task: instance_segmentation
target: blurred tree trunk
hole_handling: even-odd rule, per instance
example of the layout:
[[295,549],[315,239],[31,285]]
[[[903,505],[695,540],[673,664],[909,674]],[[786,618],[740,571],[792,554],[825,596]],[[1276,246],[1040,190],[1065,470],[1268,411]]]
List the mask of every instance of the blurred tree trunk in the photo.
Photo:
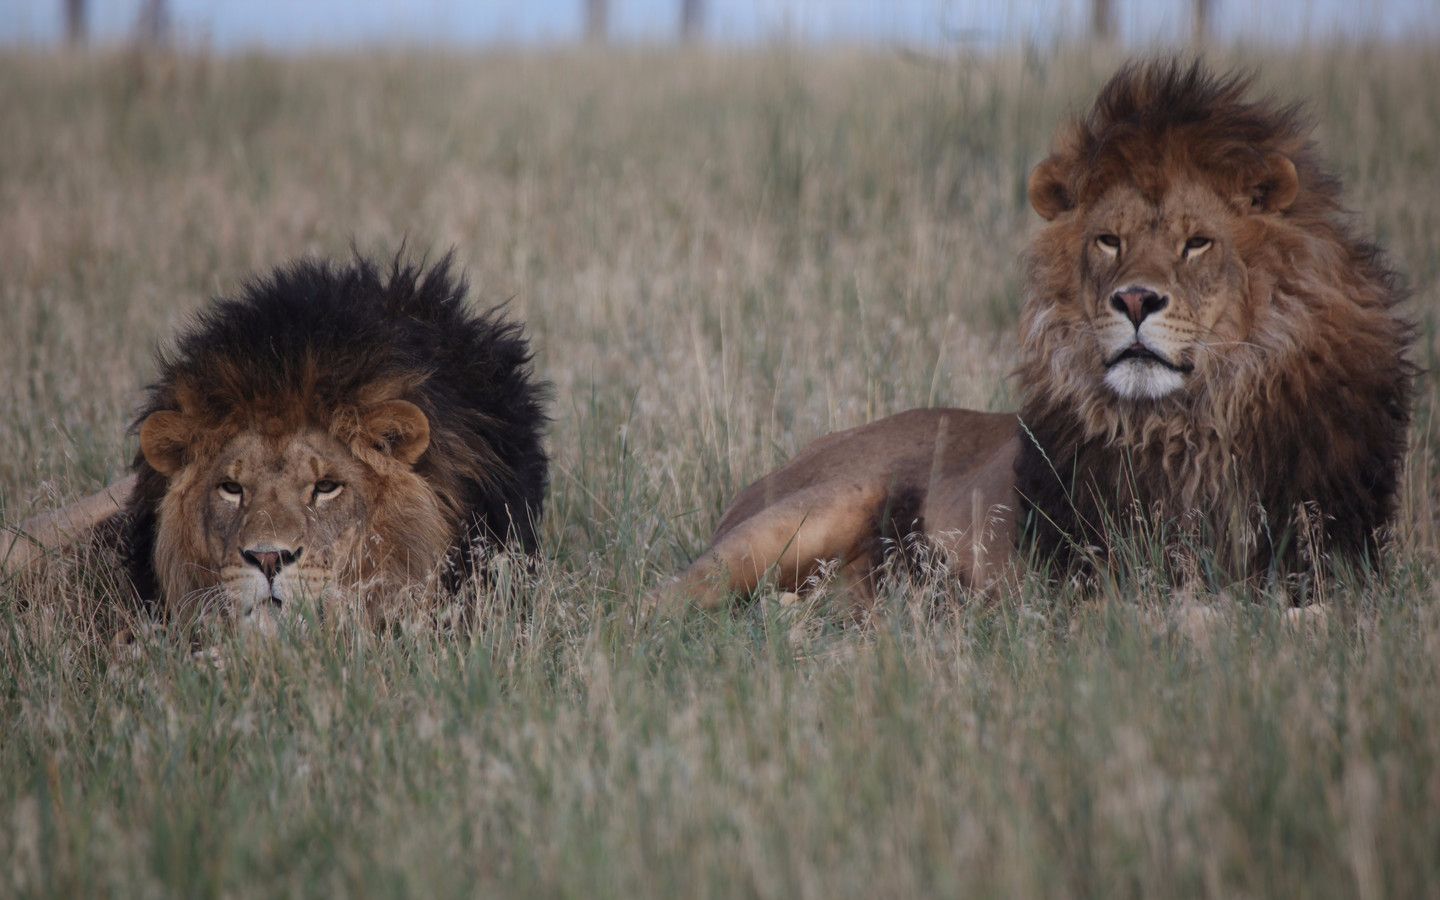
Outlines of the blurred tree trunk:
[[606,39],[608,32],[608,0],[585,0],[585,35],[587,40],[594,42],[601,42]]
[[1114,0],[1092,0],[1092,37],[1098,41],[1109,41],[1114,38],[1115,34]]
[[86,0],[63,0],[64,20],[66,41],[69,46],[76,47],[83,45],[86,41],[88,33],[87,5]]
[[681,0],[680,25],[680,36],[682,41],[690,42],[697,40],[702,36],[705,16],[705,5],[704,0]]
[[1198,44],[1207,42],[1210,38],[1211,22],[1213,10],[1213,0],[1194,0],[1193,9],[1193,41]]
[[136,40],[140,45],[153,47],[162,46],[169,42],[171,24],[168,3],[164,0],[143,0],[136,25]]

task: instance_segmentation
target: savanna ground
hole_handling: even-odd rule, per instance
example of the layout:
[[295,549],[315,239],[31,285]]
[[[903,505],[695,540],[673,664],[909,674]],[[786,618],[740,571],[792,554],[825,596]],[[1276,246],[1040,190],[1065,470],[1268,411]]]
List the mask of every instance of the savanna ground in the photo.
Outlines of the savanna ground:
[[[1084,105],[1119,57],[1104,52],[939,61],[884,54],[769,52],[747,55],[342,56],[330,58],[0,57],[0,505],[10,521],[117,477],[135,444],[124,435],[152,354],[207,296],[233,291],[245,274],[299,255],[454,248],[484,305],[505,301],[530,325],[540,371],[554,383],[554,476],[539,574],[502,583],[531,606],[522,622],[488,599],[477,634],[383,637],[315,628],[251,648],[220,635],[223,669],[193,661],[183,640],[154,637],[123,663],[104,634],[113,580],[104,562],[56,563],[39,582],[0,586],[0,893],[16,895],[518,894],[548,896],[1440,896],[1440,480],[1435,373],[1422,377],[1393,563],[1387,577],[1328,585],[1328,626],[1289,631],[1273,598],[1240,598],[1198,642],[1162,613],[1174,593],[1142,560],[1087,598],[1030,583],[989,602],[933,587],[895,590],[863,627],[825,605],[785,607],[770,596],[735,614],[637,626],[630,615],[643,591],[697,553],[728,496],[816,435],[921,404],[1011,408],[1020,254],[1033,223],[1023,185],[1061,116]],[[1263,86],[1311,102],[1324,151],[1348,181],[1348,200],[1415,285],[1416,361],[1434,370],[1440,266],[1440,51],[1424,45],[1220,56],[1259,65]]]

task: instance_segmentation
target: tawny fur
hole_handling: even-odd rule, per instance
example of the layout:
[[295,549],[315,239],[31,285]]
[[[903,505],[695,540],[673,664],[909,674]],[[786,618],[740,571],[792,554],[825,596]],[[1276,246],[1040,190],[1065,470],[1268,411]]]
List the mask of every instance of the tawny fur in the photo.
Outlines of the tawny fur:
[[[1403,293],[1377,247],[1355,236],[1340,205],[1338,180],[1321,168],[1297,108],[1247,100],[1248,77],[1212,78],[1201,67],[1162,60],[1126,66],[1105,85],[1090,114],[1061,128],[1053,152],[1031,175],[1030,202],[1047,221],[1028,249],[1018,375],[1024,400],[1018,419],[960,410],[913,411],[818,441],[735,499],[705,554],[654,599],[718,604],[726,595],[752,590],[768,569],[790,590],[827,560],[868,565],[895,504],[923,512],[902,523],[948,552],[951,571],[974,586],[991,584],[1015,552],[1065,573],[1109,558],[1117,542],[1131,537],[1210,541],[1217,574],[1229,580],[1284,575],[1327,555],[1373,562],[1393,513],[1409,418],[1413,366],[1405,359],[1412,328],[1398,309]],[[1179,388],[1155,396],[1123,397],[1106,381],[1108,361],[1096,333],[1115,326],[1112,292],[1141,275],[1175,289],[1157,323],[1176,350]],[[1135,230],[1138,259],[1116,246],[1114,263],[1092,243],[1118,221]],[[1216,230],[1197,252],[1204,265],[1187,266],[1196,221]],[[962,443],[941,438],[956,426],[972,436]]]

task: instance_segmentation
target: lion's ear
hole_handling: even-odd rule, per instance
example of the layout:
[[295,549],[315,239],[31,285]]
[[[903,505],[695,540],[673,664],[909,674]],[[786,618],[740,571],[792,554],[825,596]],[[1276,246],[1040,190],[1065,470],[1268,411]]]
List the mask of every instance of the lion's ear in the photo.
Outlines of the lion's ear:
[[1284,211],[1292,205],[1298,195],[1300,186],[1297,169],[1289,157],[1279,153],[1271,153],[1266,158],[1266,172],[1250,190],[1250,201],[1253,208],[1258,211],[1271,213]]
[[186,454],[194,437],[193,423],[182,413],[169,410],[161,410],[152,413],[142,422],[139,433],[141,451],[147,463],[159,473],[168,477],[179,471],[185,463]]
[[1028,184],[1028,198],[1031,205],[1043,219],[1052,220],[1057,216],[1074,208],[1075,202],[1071,188],[1065,175],[1065,168],[1055,156],[1051,156],[1035,167],[1030,176]]
[[424,412],[416,405],[404,400],[390,400],[366,408],[361,416],[361,433],[358,438],[407,465],[412,465],[419,460],[429,446],[430,438],[430,424]]

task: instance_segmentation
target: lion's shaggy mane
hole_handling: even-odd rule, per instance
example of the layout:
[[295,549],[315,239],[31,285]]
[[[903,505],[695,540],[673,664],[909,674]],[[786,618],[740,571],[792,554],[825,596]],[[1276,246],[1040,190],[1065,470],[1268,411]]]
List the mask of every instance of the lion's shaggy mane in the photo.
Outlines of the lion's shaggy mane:
[[1224,348],[1227,363],[1184,397],[1129,405],[1058,380],[1050,362],[1075,337],[1073,327],[1049,312],[1057,297],[1075,299],[1082,237],[1074,215],[1057,219],[1040,232],[1028,253],[1027,330],[1019,370],[1024,394],[1022,450],[1015,466],[1023,529],[1041,556],[1073,566],[1081,546],[1105,549],[1133,503],[1177,520],[1198,515],[1216,537],[1233,524],[1233,500],[1248,503],[1257,538],[1237,567],[1253,574],[1295,569],[1301,542],[1296,534],[1297,508],[1306,507],[1322,517],[1324,551],[1356,559],[1373,557],[1378,534],[1393,517],[1411,404],[1414,368],[1404,355],[1414,330],[1397,308],[1405,294],[1378,247],[1355,235],[1340,204],[1340,181],[1320,165],[1299,108],[1245,100],[1251,77],[1212,77],[1198,64],[1154,61],[1129,65],[1108,81],[1089,114],[1061,132],[1049,164],[1062,173],[1054,203],[1081,211],[1117,183],[1128,182],[1156,199],[1176,177],[1198,178],[1226,197],[1264,191],[1268,156],[1288,156],[1298,172],[1299,194],[1281,214],[1244,216],[1236,246],[1248,273],[1253,329],[1246,346]]
[[[453,273],[450,254],[431,267],[394,260],[387,272],[360,257],[345,265],[303,260],[246,283],[239,297],[212,302],[169,352],[159,354],[159,372],[132,430],[157,411],[184,409],[214,435],[228,435],[248,426],[272,432],[311,426],[330,431],[335,418],[379,399],[404,399],[419,407],[430,421],[430,443],[414,470],[437,495],[453,539],[446,555],[450,585],[483,567],[485,554],[476,549],[505,543],[533,554],[548,476],[548,457],[542,443],[549,386],[533,377],[530,348],[519,324],[504,319],[500,308],[477,314],[466,307],[467,282]],[[142,599],[157,604],[161,585],[153,564],[159,509],[169,482],[138,453],[132,466],[139,478],[123,519],[125,552],[132,581]]]

